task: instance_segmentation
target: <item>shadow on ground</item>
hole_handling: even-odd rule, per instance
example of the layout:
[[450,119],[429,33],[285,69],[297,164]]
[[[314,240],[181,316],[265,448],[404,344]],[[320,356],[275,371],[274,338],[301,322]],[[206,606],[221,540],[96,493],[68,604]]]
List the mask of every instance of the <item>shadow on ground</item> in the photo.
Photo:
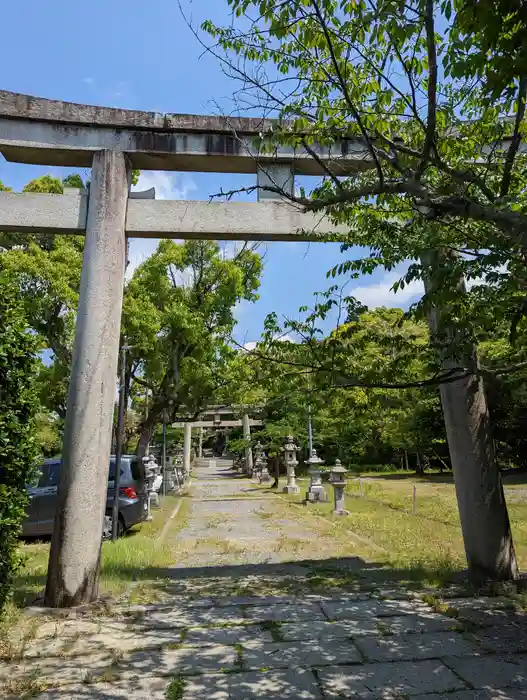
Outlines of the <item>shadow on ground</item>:
[[[417,588],[430,582],[447,583],[454,581],[459,582],[464,572],[417,566],[405,569],[394,568],[386,561],[368,562],[359,557],[334,558],[324,559],[309,559],[268,563],[202,566],[181,568],[171,567],[160,568],[150,567],[112,567],[112,577],[132,583],[148,582],[148,589],[155,600],[157,591],[171,593],[173,583],[178,587],[188,581],[199,590],[211,589],[211,595],[216,595],[219,590],[226,595],[241,588],[251,591],[254,595],[276,592],[328,591],[332,593],[350,590],[358,584],[366,586],[400,583]],[[15,603],[21,607],[34,602],[34,588],[45,587],[45,574],[20,576],[15,593]]]

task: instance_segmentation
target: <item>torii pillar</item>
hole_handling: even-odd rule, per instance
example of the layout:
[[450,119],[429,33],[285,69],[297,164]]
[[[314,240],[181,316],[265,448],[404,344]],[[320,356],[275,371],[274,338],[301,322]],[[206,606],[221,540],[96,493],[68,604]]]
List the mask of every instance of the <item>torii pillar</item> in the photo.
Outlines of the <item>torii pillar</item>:
[[183,466],[186,477],[190,474],[191,462],[191,447],[192,425],[189,421],[184,424],[184,443],[183,462]]
[[199,431],[199,440],[198,457],[201,458],[203,457],[203,446],[204,430],[203,426],[200,426]]
[[[253,457],[252,448],[250,444],[245,448],[245,470],[248,475],[252,474],[253,468]],[[248,414],[244,412],[243,417],[243,433],[244,439],[250,441],[251,437],[251,432],[249,418]]]
[[49,573],[45,597],[47,607],[68,607],[91,601],[98,597],[98,578],[104,515],[106,506],[112,425],[115,401],[126,250],[125,226],[129,188],[130,169],[125,154],[102,149],[93,155],[84,253],[63,444],[62,466],[55,523],[51,544]]

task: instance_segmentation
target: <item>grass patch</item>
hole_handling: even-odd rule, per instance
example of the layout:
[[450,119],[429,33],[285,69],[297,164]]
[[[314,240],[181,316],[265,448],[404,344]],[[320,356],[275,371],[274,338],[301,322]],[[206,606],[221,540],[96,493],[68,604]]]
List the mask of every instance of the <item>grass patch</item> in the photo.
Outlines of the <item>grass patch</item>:
[[[174,562],[170,544],[164,543],[157,546],[156,539],[180,498],[173,496],[167,496],[162,499],[161,508],[152,510],[153,519],[134,528],[116,542],[104,542],[102,550],[101,590],[103,594],[118,595],[124,592],[131,581],[153,580],[165,577],[163,571]],[[49,542],[20,543],[24,563],[15,582],[13,603],[20,608],[32,603],[44,591],[49,555]],[[176,517],[172,522],[170,529],[170,535],[183,526],[188,513],[188,502],[184,500]],[[12,609],[11,616],[16,613]]]
[[166,688],[165,693],[166,700],[182,700],[183,698],[186,682],[185,678],[181,676],[177,676],[171,680],[168,684]]
[[45,691],[49,687],[49,683],[44,682],[36,679],[19,679],[17,680],[8,680],[1,687],[2,691],[8,696],[15,696],[23,699],[36,697]]
[[[360,486],[357,479],[349,479],[346,491],[346,507],[350,512],[349,516],[340,519],[332,515],[332,502],[309,505],[309,510],[296,508],[297,517],[308,518],[320,516],[329,521],[323,528],[335,538],[335,542],[346,543],[346,537],[351,544],[354,535],[364,538],[364,548],[367,541],[386,550],[374,552],[374,558],[394,570],[399,570],[399,578],[411,581],[418,581],[434,586],[442,585],[454,572],[467,568],[454,487],[451,478],[428,475],[423,479],[406,474],[400,478],[389,475],[361,480],[363,497],[360,497]],[[514,486],[505,486],[505,492],[510,496],[508,506],[520,568],[527,569],[527,505],[515,496]],[[417,514],[412,515],[413,490],[415,484],[417,491]],[[284,496],[290,503],[301,503],[301,496]],[[527,603],[527,596],[521,596],[520,605]],[[326,485],[328,495],[332,496],[330,485]]]

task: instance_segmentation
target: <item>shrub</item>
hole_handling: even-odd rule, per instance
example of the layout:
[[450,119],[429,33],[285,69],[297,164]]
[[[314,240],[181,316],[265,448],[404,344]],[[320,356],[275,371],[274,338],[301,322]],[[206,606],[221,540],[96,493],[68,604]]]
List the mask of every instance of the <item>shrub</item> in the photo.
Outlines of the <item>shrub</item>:
[[18,539],[27,504],[26,486],[33,476],[38,456],[38,449],[35,439],[35,417],[38,406],[35,388],[37,365],[37,346],[35,337],[30,333],[24,319],[22,305],[17,301],[15,292],[9,281],[0,274],[0,616],[10,595],[15,574],[20,564],[20,555],[18,547]]

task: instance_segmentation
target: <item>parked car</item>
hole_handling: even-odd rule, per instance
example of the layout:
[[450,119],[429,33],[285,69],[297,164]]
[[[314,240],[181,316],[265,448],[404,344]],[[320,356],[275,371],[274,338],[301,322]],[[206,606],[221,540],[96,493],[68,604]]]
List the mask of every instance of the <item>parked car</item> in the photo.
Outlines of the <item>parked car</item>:
[[[22,530],[23,536],[50,536],[53,530],[58,498],[58,486],[60,478],[61,458],[46,459],[41,466],[37,484],[28,486],[30,501]],[[147,515],[147,496],[143,471],[139,462],[135,456],[126,455],[121,458],[121,465],[118,504],[119,512],[118,533],[120,537],[128,529],[144,520]],[[102,538],[110,538],[112,530],[112,511],[115,494],[115,457],[111,455],[108,477],[108,486],[105,518]]]

